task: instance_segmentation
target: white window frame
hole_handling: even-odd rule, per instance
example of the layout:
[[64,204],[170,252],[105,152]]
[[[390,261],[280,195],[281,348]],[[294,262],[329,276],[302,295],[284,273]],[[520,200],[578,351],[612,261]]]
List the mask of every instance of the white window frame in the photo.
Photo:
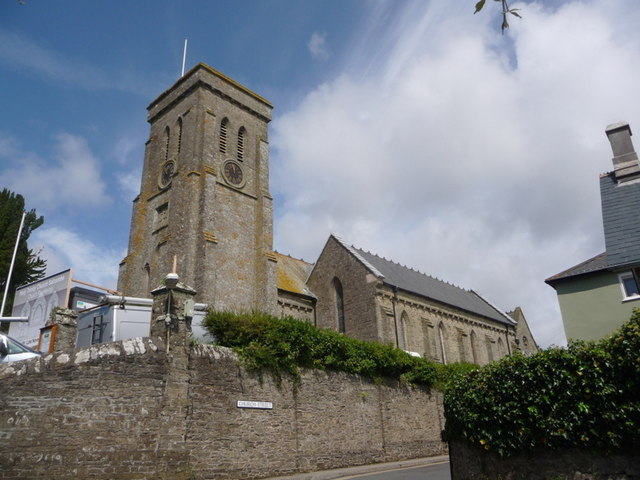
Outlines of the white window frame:
[[635,278],[632,272],[630,271],[618,274],[618,279],[622,295],[622,302],[640,300],[640,294],[627,295],[626,288],[625,290],[624,280],[631,278]]

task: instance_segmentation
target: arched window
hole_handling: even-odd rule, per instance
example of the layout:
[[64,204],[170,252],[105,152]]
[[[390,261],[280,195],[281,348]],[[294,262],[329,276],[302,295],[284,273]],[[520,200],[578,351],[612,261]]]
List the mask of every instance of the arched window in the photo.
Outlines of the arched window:
[[229,122],[227,118],[224,118],[220,124],[219,141],[219,153],[226,153],[227,151],[228,132],[228,128]]
[[183,121],[181,117],[178,120],[177,124],[178,128],[177,149],[177,155],[179,155],[181,150],[182,133],[183,129]]
[[244,127],[241,127],[238,132],[237,141],[237,160],[239,161],[243,161],[244,159],[245,140],[246,130]]
[[335,296],[336,315],[337,321],[338,331],[344,334],[346,330],[345,325],[344,302],[343,290],[342,285],[337,276],[333,281]]
[[[431,358],[432,353],[431,350],[431,340],[429,332],[430,328],[429,326],[423,326],[423,330],[424,336],[423,340],[424,342],[424,352],[423,356],[426,358]],[[421,321],[426,323],[426,319],[423,318]]]
[[497,345],[498,355],[498,359],[499,359],[505,356],[504,342],[503,342],[502,338],[498,338]]
[[476,332],[472,330],[470,336],[471,349],[472,357],[472,362],[475,364],[479,364],[478,355],[478,350],[477,337],[475,333]]
[[399,337],[399,348],[406,350],[409,350],[407,331],[407,328],[409,321],[406,311],[403,311],[401,315],[398,335]]
[[165,137],[164,148],[165,148],[164,155],[164,159],[165,163],[167,161],[169,157],[170,137],[170,130],[168,126],[167,126],[164,133]]
[[487,358],[489,363],[494,361],[494,357],[491,339],[487,335],[486,340]]
[[458,355],[458,361],[462,362],[466,362],[467,358],[465,346],[465,342],[464,340],[466,336],[462,330],[458,329],[457,328],[457,333]]
[[441,355],[442,362],[443,364],[447,364],[446,346],[446,332],[442,322],[438,325],[438,336]]

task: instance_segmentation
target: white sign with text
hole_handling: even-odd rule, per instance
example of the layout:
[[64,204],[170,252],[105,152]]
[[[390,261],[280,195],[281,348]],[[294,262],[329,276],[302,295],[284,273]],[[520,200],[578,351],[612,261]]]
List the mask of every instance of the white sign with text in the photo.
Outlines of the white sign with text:
[[237,407],[240,408],[266,409],[272,409],[273,405],[272,402],[250,401],[246,401],[238,400],[237,403]]

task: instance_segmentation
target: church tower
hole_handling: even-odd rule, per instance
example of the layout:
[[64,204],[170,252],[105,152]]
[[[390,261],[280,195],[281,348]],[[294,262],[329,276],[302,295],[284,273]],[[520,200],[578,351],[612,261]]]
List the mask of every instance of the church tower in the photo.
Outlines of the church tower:
[[276,257],[272,251],[273,231],[272,197],[269,192],[268,124],[271,119],[272,105],[258,95],[206,65],[198,64],[148,106],[150,136],[146,145],[140,193],[134,201],[129,241],[128,254],[120,265],[118,289],[127,296],[148,297],[150,291],[160,285],[166,274],[172,271],[174,256],[181,281],[198,291],[196,299],[214,308],[241,311],[259,310],[273,313],[277,303],[276,276]]

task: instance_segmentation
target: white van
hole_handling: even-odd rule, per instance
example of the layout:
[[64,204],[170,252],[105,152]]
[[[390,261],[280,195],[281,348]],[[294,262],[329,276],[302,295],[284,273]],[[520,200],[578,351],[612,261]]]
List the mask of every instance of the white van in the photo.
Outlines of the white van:
[[0,363],[6,363],[23,360],[40,356],[42,354],[25,346],[8,336],[0,332]]

